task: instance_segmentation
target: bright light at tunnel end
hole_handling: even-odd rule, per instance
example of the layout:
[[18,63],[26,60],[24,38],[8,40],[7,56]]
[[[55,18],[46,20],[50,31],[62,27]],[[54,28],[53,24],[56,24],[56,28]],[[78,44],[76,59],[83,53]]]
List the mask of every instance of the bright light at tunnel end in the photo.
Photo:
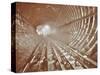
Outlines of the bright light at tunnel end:
[[46,36],[52,33],[52,27],[51,29],[50,25],[46,24],[45,25],[41,25],[37,26],[37,27],[36,31],[38,35],[41,35]]

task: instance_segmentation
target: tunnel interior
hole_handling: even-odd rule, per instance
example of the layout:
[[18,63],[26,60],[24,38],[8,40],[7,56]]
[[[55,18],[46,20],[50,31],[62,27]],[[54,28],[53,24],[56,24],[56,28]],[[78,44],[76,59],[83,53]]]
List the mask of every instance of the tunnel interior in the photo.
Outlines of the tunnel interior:
[[16,23],[11,25],[16,25],[16,68],[16,72],[30,72],[45,71],[49,71],[77,69],[81,69],[96,68],[97,66],[97,7],[87,6],[68,5],[50,4],[29,3],[28,3],[16,3],[16,19],[13,21]]

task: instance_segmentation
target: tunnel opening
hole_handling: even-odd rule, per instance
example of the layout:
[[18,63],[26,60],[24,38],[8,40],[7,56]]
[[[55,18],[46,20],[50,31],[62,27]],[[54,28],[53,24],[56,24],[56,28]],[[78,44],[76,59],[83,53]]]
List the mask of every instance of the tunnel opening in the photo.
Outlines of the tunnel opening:
[[38,25],[36,28],[36,30],[37,34],[45,37],[51,34],[54,34],[56,30],[55,28],[48,24],[43,24],[45,25]]
[[36,31],[38,35],[41,35],[46,36],[50,34],[51,30],[50,26],[48,25],[39,25],[38,27],[37,25]]

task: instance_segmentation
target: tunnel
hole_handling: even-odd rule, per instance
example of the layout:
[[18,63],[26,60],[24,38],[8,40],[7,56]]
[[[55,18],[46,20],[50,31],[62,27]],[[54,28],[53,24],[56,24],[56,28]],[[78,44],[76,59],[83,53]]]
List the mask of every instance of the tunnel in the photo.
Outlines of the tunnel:
[[16,11],[15,18],[12,23],[12,26],[15,27],[15,31],[16,51],[16,72],[28,72],[47,71],[68,70],[84,69],[95,68],[97,67],[97,7],[87,6],[70,5],[52,4],[31,3],[16,3]]

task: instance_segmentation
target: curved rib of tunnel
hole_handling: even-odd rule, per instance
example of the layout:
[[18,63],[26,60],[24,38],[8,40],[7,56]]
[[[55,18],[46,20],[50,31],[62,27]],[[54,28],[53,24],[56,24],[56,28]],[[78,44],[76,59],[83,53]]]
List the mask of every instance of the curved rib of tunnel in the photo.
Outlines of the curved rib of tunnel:
[[97,67],[97,25],[96,21],[97,19],[97,15],[96,11],[97,11],[96,7],[76,6],[70,6],[64,5],[66,6],[54,5],[32,5],[32,3],[29,7],[26,3],[27,8],[25,5],[18,4],[20,5],[17,5],[16,22],[16,65],[17,63],[16,68],[18,72],[38,71],[44,71],[61,70],[76,69],[93,68]]

